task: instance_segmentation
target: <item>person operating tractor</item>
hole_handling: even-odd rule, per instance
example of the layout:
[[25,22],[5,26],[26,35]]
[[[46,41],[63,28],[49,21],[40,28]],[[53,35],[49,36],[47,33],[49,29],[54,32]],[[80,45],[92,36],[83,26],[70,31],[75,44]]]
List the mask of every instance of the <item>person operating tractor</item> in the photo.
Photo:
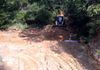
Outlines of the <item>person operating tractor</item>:
[[63,11],[59,10],[58,9],[58,13],[56,17],[55,18],[55,25],[59,26],[63,26],[64,22],[64,15]]

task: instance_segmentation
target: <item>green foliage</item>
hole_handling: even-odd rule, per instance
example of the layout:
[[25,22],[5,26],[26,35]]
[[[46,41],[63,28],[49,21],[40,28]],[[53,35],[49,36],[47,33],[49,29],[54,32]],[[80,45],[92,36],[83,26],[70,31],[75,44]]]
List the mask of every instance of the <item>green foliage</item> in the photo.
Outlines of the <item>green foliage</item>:
[[26,14],[26,11],[22,10],[20,11],[18,11],[15,16],[15,18],[20,20],[23,19]]
[[16,11],[16,14],[14,14],[14,17],[11,21],[12,26],[13,24],[22,23],[22,24],[25,23],[25,19],[24,18],[26,14],[26,11],[22,10]]
[[71,19],[71,25],[77,33],[79,38],[80,36],[84,37],[85,41],[88,42],[96,35],[97,31],[97,30],[100,26],[100,17],[96,17],[99,16],[100,12],[100,4],[98,4],[98,2],[93,3],[87,7],[87,2],[84,0],[69,0],[71,1],[67,1],[66,5],[67,9],[67,16],[68,14],[70,21]]
[[51,12],[45,9],[41,9],[38,13],[37,17],[36,15],[36,20],[38,20],[40,26],[43,26],[47,24],[52,22],[52,19],[53,17]]
[[69,18],[71,21],[71,23],[70,23],[72,27],[73,27],[75,31],[78,35],[79,38],[81,36],[88,37],[88,27],[86,25],[89,20],[89,19],[87,15],[86,8],[86,4],[85,0],[71,0],[69,1],[68,2],[67,7],[68,11],[67,9],[67,14]]
[[90,5],[87,10],[89,16],[91,16],[91,17],[95,15],[100,14],[100,4],[92,4],[94,5]]
[[89,28],[89,37],[93,38],[97,33],[97,31],[100,26],[100,19],[96,19],[94,20],[90,20],[92,21],[87,24],[87,25]]
[[28,25],[23,23],[16,23],[12,25],[11,24],[9,28],[12,29],[19,29],[24,30],[22,29],[28,28]]
[[93,4],[89,6],[88,5],[87,12],[89,17],[91,17],[91,19],[89,23],[87,23],[87,25],[89,28],[89,37],[93,38],[97,33],[97,31],[100,26],[100,15],[99,17],[100,11],[100,4]]
[[27,12],[25,16],[25,19],[35,19],[38,14],[39,11],[45,7],[43,6],[40,7],[37,3],[32,3],[34,4],[28,5],[26,11],[27,9]]

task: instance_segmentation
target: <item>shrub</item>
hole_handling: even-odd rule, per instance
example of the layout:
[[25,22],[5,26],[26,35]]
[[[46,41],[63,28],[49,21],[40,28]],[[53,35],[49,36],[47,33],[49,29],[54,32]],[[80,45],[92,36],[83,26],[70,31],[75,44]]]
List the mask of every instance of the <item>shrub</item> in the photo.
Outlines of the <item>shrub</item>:
[[97,33],[97,31],[100,26],[100,14],[99,16],[100,12],[100,4],[94,4],[90,5],[87,9],[88,16],[92,19],[91,20],[88,24],[87,22],[87,26],[89,27],[89,36],[90,38],[94,37]]
[[41,9],[38,13],[36,17],[36,19],[39,23],[40,28],[41,27],[50,23],[52,23],[53,19],[53,16],[51,12],[45,9]]
[[12,25],[10,25],[9,29],[21,29],[22,30],[28,27],[28,25],[23,23],[16,23]]
[[98,14],[100,14],[100,4],[92,4],[94,5],[90,5],[87,9],[88,14],[90,17],[94,16]]

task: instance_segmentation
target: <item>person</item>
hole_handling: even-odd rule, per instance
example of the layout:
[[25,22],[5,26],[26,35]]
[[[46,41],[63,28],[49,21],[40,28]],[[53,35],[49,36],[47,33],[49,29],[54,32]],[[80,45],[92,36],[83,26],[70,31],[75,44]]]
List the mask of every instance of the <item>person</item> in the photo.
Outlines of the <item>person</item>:
[[64,23],[64,15],[63,11],[59,10],[58,9],[58,13],[56,17],[55,18],[55,25],[60,26],[62,26]]

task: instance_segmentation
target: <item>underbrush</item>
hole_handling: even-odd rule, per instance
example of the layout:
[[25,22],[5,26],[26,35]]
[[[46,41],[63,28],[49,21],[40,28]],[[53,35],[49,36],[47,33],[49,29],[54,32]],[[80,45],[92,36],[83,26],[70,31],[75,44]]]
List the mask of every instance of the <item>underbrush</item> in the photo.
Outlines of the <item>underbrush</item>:
[[28,25],[23,23],[16,23],[7,28],[10,29],[18,29],[25,30],[23,29],[28,28]]

